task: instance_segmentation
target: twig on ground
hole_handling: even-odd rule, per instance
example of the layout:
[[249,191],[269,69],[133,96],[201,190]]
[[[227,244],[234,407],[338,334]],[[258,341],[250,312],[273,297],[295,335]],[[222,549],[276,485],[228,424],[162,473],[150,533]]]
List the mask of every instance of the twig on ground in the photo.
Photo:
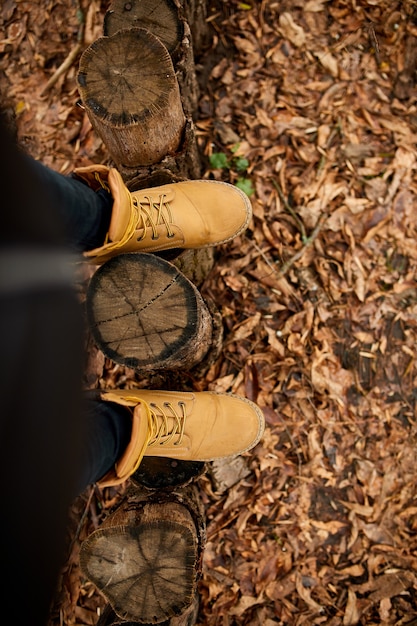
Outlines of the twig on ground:
[[277,269],[273,263],[268,259],[264,251],[253,241],[251,241],[252,244],[268,265],[278,276],[283,277],[295,263],[298,260],[302,257],[306,249],[312,244],[319,234],[324,221],[327,217],[327,212],[323,212],[320,216],[316,225],[310,236],[305,235],[303,238],[303,246],[289,259],[279,268]]
[[78,524],[77,528],[69,546],[68,553],[70,555],[75,544],[78,539],[85,520],[86,518],[91,504],[92,498],[95,492],[93,487],[89,487],[89,493],[87,501],[85,507]]
[[77,13],[80,24],[77,36],[77,43],[67,56],[63,62],[52,75],[39,95],[44,96],[58,80],[60,76],[66,73],[82,50],[85,24],[84,16],[79,5]]
[[282,190],[280,186],[275,179],[271,179],[273,184],[277,191],[281,200],[283,203],[285,208],[295,220],[297,224],[300,231],[303,243],[304,243],[307,238],[305,228],[303,223],[299,217],[289,203]]
[[328,214],[325,212],[320,215],[317,223],[310,236],[303,238],[303,246],[287,261],[283,264],[279,270],[279,274],[284,275],[294,264],[298,260],[302,257],[307,247],[311,245],[317,237],[320,232],[322,226]]

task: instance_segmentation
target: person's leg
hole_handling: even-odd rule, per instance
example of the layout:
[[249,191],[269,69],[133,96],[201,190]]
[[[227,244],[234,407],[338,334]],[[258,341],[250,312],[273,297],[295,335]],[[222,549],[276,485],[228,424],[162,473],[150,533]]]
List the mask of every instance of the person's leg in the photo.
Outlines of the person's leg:
[[95,392],[85,392],[83,413],[85,422],[86,434],[83,443],[80,480],[77,492],[80,493],[89,485],[99,481],[114,465],[122,456],[131,439],[132,423],[132,413],[128,408],[112,402],[103,402]]
[[103,244],[109,228],[113,203],[113,199],[110,193],[103,188],[95,191],[82,182],[70,176],[65,176],[27,155],[24,155],[27,163],[39,180],[49,197],[51,205],[56,208],[62,219],[65,228],[66,242],[74,251],[82,252],[90,250]]
[[245,231],[249,224],[252,214],[251,204],[246,194],[233,185],[218,181],[186,181],[130,192],[117,169],[99,165],[75,169],[71,176],[65,176],[27,155],[23,155],[27,163],[27,168],[33,171],[63,221],[67,246],[75,251],[83,253],[90,262],[99,264],[116,255],[129,252],[157,252],[179,249],[192,249],[216,246],[229,241]]
[[[168,623],[171,617],[191,611],[195,599],[204,542],[200,541],[205,525],[199,514],[200,505],[190,492],[171,491],[170,495],[155,491],[147,498],[143,491],[129,490],[117,508],[106,519],[106,523],[82,542],[79,561],[82,572],[97,588],[110,604],[121,621]],[[245,398],[229,394],[219,394],[212,392],[180,392],[138,389],[98,391],[101,402],[108,402],[116,410],[118,406],[129,408],[132,431],[130,440],[114,467],[97,482],[100,487],[111,487],[122,483],[135,474],[145,457],[165,457],[181,463],[187,460],[205,462],[221,458],[225,459],[246,452],[258,443],[264,431],[264,417],[259,407]],[[110,455],[101,452],[110,461]]]
[[[46,625],[51,600],[55,591],[58,574],[66,555],[66,529],[68,510],[79,482],[80,464],[80,443],[84,437],[81,410],[81,375],[83,358],[82,351],[80,310],[77,296],[67,287],[42,289],[30,287],[11,293],[4,293],[0,284],[0,341],[2,357],[2,374],[0,378],[0,474],[2,478],[2,494],[3,510],[0,519],[0,550],[7,575],[1,585],[0,598],[4,623]],[[17,587],[25,600],[24,609],[19,616],[12,601]],[[3,268],[4,254],[0,248],[0,276]]]
[[[37,177],[18,151],[10,135],[0,121],[0,176],[3,202],[2,225],[0,232],[0,338],[2,365],[0,381],[0,468],[3,510],[0,520],[0,551],[6,576],[1,584],[0,599],[3,623],[43,625],[47,622],[49,608],[65,553],[68,508],[79,479],[80,442],[83,436],[81,393],[83,359],[83,331],[79,299],[68,275],[67,259],[69,252],[63,241],[63,225],[56,210],[49,202]],[[11,600],[15,596],[16,588],[25,600],[24,610],[19,613]]]
[[[84,363],[84,322],[78,294],[74,286],[70,262],[80,259],[73,248],[97,244],[109,224],[99,225],[112,202],[106,192],[96,193],[78,181],[68,179],[34,161],[18,149],[0,118],[0,154],[2,158],[0,177],[4,199],[3,223],[0,232],[0,341],[3,367],[0,379],[0,474],[3,478],[2,495],[5,511],[0,518],[0,550],[4,567],[8,574],[0,592],[4,623],[45,625],[61,567],[66,555],[66,528],[69,506],[88,484],[95,482],[113,466],[126,448],[131,435],[131,418],[129,408],[90,400],[85,407],[82,389],[82,374]],[[11,601],[17,586],[27,602],[20,617]],[[65,230],[71,225],[69,238]]]

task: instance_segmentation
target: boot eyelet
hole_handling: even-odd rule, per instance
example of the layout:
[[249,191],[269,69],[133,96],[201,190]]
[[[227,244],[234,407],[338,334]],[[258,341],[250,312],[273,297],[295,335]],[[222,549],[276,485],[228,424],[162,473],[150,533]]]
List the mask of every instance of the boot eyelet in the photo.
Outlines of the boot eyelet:
[[168,234],[167,237],[167,238],[171,239],[175,237],[175,235],[173,232],[172,234]]
[[155,236],[152,236],[152,240],[154,240],[154,241],[159,239],[159,235]]

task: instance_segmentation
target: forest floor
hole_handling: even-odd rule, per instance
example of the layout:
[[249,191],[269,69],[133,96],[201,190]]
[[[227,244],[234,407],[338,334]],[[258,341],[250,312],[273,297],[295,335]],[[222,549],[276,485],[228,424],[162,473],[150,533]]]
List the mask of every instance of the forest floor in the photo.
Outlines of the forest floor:
[[[417,178],[417,3],[413,0],[233,0],[208,4],[210,44],[195,57],[202,87],[195,124],[205,177],[252,185],[253,221],[245,234],[217,251],[216,264],[200,289],[221,310],[225,336],[222,353],[203,379],[189,381],[190,388],[233,392],[247,396],[262,407],[268,424],[262,442],[246,456],[247,474],[225,492],[216,488],[209,472],[199,479],[207,520],[207,543],[204,554],[198,626],[405,625],[417,624],[417,502],[416,473],[417,441],[416,403],[417,397]],[[106,1],[80,1],[87,25],[70,67],[52,84],[47,83],[76,45],[80,27],[75,0],[3,0],[0,12],[0,85],[7,98],[22,146],[31,154],[62,173],[90,163],[106,163],[108,153],[77,102],[76,73],[80,52],[102,34]],[[93,486],[78,498],[73,507],[73,542],[51,615],[51,626],[94,625],[106,602],[78,570],[79,543],[98,525],[114,497]],[[103,358],[96,360],[99,386],[134,385],[138,376]],[[211,154],[226,154],[229,167],[212,169]],[[237,170],[246,158],[246,171]]]

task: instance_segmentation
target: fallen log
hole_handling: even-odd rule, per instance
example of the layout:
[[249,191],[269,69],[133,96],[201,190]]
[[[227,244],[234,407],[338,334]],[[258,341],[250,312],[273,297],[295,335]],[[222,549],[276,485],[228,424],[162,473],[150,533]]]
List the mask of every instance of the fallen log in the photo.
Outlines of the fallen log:
[[118,167],[134,167],[151,165],[159,162],[168,154],[174,154],[181,144],[185,123],[185,116],[182,106],[179,88],[171,58],[167,49],[156,36],[143,28],[117,31],[112,37],[101,37],[91,44],[82,54],[77,78],[80,96],[92,125],[107,146],[111,156]]
[[186,115],[195,118],[197,112],[199,93],[199,88],[195,70],[194,57],[195,50],[201,48],[207,37],[206,11],[204,2],[196,2],[173,0],[112,0],[108,10],[105,15],[103,30],[105,36],[111,36],[120,30],[135,28],[145,28],[158,37],[166,47],[172,59],[180,90],[183,105]]
[[[122,3],[114,0],[106,17],[104,35],[83,53],[77,78],[81,100],[92,125],[108,149],[110,157],[130,191],[201,177],[201,165],[193,124],[198,98],[191,32],[187,16],[203,16],[205,8],[201,0],[186,2],[178,0],[130,0]],[[205,538],[204,510],[195,481],[206,469],[206,464],[145,458],[131,479],[127,494],[122,502],[81,546],[80,563],[85,576],[94,583],[109,603],[96,626],[108,626],[161,623],[167,626],[192,626],[197,621],[198,609],[197,583],[200,577]],[[219,355],[222,339],[222,320],[213,302],[204,302],[195,285],[201,284],[214,263],[214,249],[178,251],[172,255],[121,255],[99,267],[91,279],[86,305],[93,335],[101,350],[112,359],[142,372],[155,367],[192,369],[194,377],[201,376]],[[164,18],[153,23],[144,16],[131,22],[118,22],[117,9],[134,15],[139,6],[170,8]],[[157,337],[162,331],[177,340],[177,349],[168,354]],[[191,26],[201,42],[205,19]],[[187,299],[187,293],[192,306],[176,306],[176,301]],[[146,296],[137,287],[142,285],[148,286]],[[166,35],[167,21],[174,37]],[[147,257],[140,269],[140,257]]]
[[[92,44],[82,55],[77,80],[81,100],[93,127],[106,145],[112,160],[130,191],[201,177],[201,166],[193,121],[198,101],[198,84],[196,79],[190,26],[184,16],[190,12],[194,16],[204,16],[203,5],[200,1],[182,4],[177,0],[160,0],[156,3],[145,0],[133,0],[128,2],[113,0],[104,20],[104,36]],[[177,251],[177,256],[188,278],[202,282],[214,264],[214,249]],[[155,81],[149,63],[140,47],[141,39],[153,49]],[[206,25],[203,20],[193,28],[200,39]],[[141,95],[145,86],[154,96],[153,102]],[[163,57],[162,67],[156,60]],[[158,108],[158,113],[154,115],[153,106]],[[193,265],[191,274],[187,269]]]
[[203,362],[206,355],[210,354],[210,362],[217,357],[221,342],[219,336],[222,328],[220,324],[214,325],[211,313],[197,288],[175,265],[153,254],[132,253],[117,256],[100,266],[91,278],[86,295],[86,311],[89,327],[96,344],[107,357],[118,363],[143,373],[147,372],[181,370],[190,371]]
[[[196,595],[194,600],[190,606],[179,616],[174,617],[159,623],[159,626],[192,626],[196,623],[199,607],[198,597]],[[112,607],[108,603],[105,607],[96,625],[97,626],[137,626],[140,622],[125,621],[118,617]],[[152,626],[149,624],[140,624],[140,626]]]
[[201,575],[202,557],[206,536],[204,514],[196,487],[191,485],[181,489],[143,493],[136,489],[128,491],[124,499],[102,524],[100,528],[93,532],[81,545],[80,565],[83,572],[96,586],[104,596],[119,619],[144,624],[156,624],[195,612],[198,582]]

